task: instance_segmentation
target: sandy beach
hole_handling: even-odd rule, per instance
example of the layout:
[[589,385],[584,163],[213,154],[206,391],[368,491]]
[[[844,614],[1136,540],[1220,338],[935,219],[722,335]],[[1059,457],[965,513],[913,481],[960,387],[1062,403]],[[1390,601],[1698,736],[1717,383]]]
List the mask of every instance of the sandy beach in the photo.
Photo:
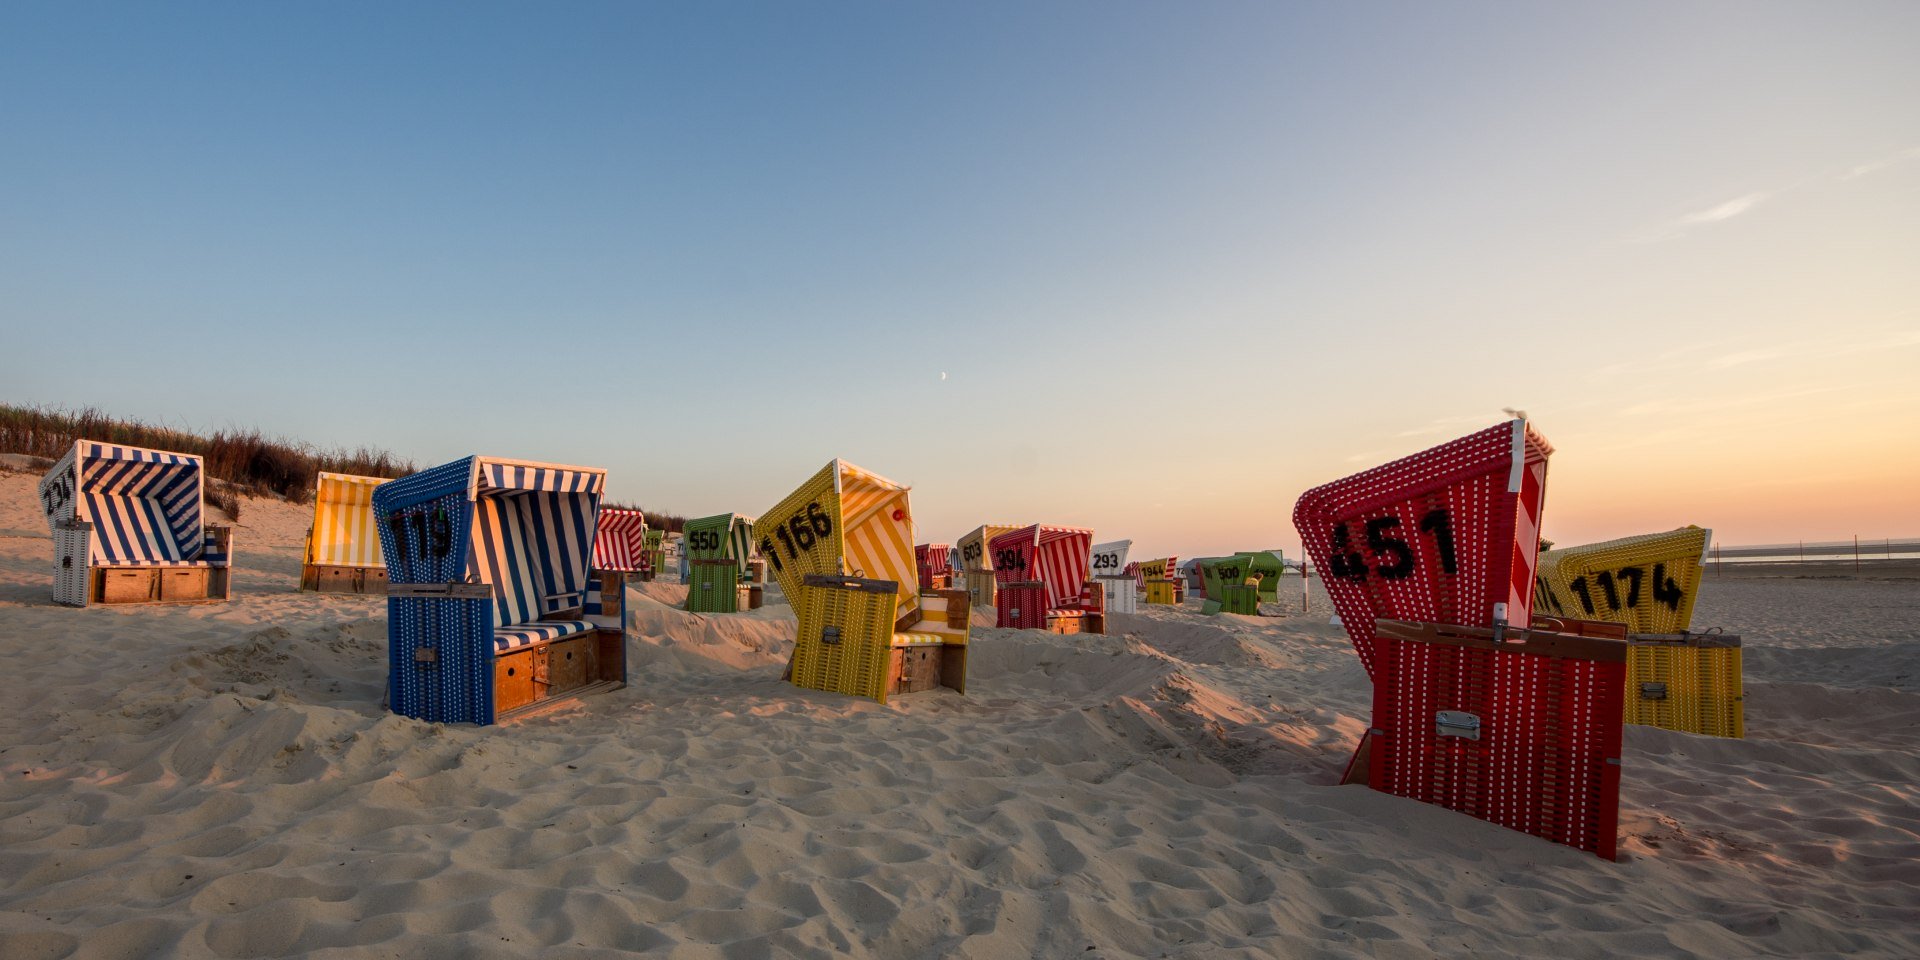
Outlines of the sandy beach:
[[547,715],[495,728],[438,727],[385,712],[385,602],[296,592],[307,506],[247,499],[237,531],[236,600],[226,605],[69,609],[51,603],[50,546],[28,472],[0,473],[0,656],[9,665],[11,697],[0,717],[0,958],[602,956],[626,950],[677,958],[832,957],[1920,957],[1920,579],[1748,569],[1709,579],[1694,623],[1745,635],[1748,740],[1628,727],[1618,864],[1436,808],[1334,781],[1366,723],[1367,681],[1322,593],[1304,613],[1293,581],[1265,617],[1201,617],[1195,604],[1112,618],[1110,637],[975,628],[968,697],[942,690],[879,704],[793,688],[779,680],[793,632],[789,606],[715,617],[674,610],[684,587],[649,583],[630,591],[630,686]]

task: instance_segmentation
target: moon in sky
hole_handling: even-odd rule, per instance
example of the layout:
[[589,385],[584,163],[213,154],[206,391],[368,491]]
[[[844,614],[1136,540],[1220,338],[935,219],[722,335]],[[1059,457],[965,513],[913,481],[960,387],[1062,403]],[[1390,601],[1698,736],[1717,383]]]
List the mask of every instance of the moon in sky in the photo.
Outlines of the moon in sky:
[[940,374],[940,378],[943,382],[948,379],[948,374],[943,371]]

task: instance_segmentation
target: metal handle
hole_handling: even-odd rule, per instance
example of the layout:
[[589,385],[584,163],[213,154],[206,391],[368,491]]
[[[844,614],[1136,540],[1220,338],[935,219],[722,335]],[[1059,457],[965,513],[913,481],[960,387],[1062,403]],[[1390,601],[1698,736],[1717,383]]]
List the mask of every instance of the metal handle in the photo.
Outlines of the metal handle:
[[1458,737],[1478,741],[1481,737],[1481,720],[1477,715],[1462,711],[1437,711],[1437,737]]

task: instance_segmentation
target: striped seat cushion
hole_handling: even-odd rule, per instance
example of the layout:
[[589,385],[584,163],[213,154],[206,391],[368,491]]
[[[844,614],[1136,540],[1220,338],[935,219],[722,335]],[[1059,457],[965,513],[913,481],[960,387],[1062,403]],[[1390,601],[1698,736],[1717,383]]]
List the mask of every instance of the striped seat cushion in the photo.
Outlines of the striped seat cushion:
[[963,638],[958,634],[942,634],[927,632],[904,632],[894,634],[892,643],[897,646],[918,645],[938,645],[957,642]]
[[197,560],[166,560],[119,557],[109,557],[91,561],[91,565],[97,567],[209,567],[225,565],[212,558]]
[[496,655],[543,642],[561,639],[595,630],[594,624],[584,620],[566,620],[562,621],[538,621],[494,629],[494,644]]

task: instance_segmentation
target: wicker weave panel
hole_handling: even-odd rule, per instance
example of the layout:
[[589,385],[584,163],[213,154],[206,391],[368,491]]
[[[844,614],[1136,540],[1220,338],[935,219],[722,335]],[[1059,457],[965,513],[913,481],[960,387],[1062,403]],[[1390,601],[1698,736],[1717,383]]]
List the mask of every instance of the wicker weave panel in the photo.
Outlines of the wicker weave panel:
[[738,569],[731,563],[695,561],[689,567],[687,610],[691,612],[710,613],[732,613],[738,611]]
[[1259,597],[1256,589],[1253,585],[1228,583],[1221,586],[1219,595],[1220,613],[1255,615],[1258,611],[1257,605]]
[[[885,703],[892,636],[894,594],[812,585],[801,590],[798,602],[798,635],[793,660],[792,683],[800,687],[866,697]],[[838,642],[827,642],[830,627],[838,630]]]
[[1539,530],[1551,444],[1517,419],[1307,491],[1295,503],[1294,524],[1370,677],[1377,676],[1375,618],[1489,627],[1500,617],[1513,624],[1530,623]]
[[1630,641],[1625,702],[1625,722],[1696,734],[1733,738],[1744,738],[1742,651],[1738,645],[1714,646],[1634,640]]
[[[1479,650],[1383,638],[1381,669],[1375,687],[1370,783],[1378,790],[1427,802],[1611,859],[1616,857],[1621,740],[1620,691],[1625,679],[1625,665],[1517,652]],[[1471,715],[1482,724],[1478,740],[1440,734],[1436,718],[1442,711]]]
[[1676,530],[1542,552],[1536,572],[1535,598],[1539,613],[1626,624],[1631,633],[1675,634],[1688,630],[1704,573],[1701,560],[1710,539],[1710,531],[1695,525]]

